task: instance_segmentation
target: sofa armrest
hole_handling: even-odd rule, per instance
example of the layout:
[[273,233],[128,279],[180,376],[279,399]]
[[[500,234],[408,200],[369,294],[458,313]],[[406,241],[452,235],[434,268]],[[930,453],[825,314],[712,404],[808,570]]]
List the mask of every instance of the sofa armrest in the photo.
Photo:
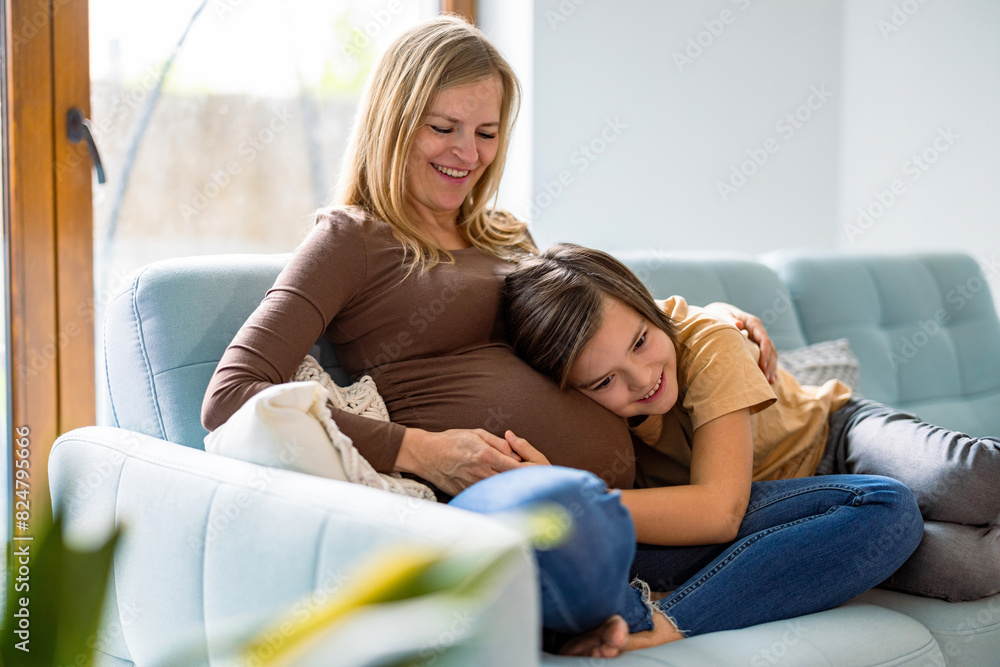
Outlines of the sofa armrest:
[[63,514],[68,540],[84,544],[107,536],[117,524],[124,528],[109,586],[109,598],[95,647],[104,653],[140,664],[159,664],[176,655],[179,646],[204,646],[203,661],[222,655],[234,630],[258,627],[315,590],[334,593],[373,552],[393,545],[422,544],[457,549],[504,545],[522,553],[498,579],[488,618],[480,619],[488,635],[479,642],[485,648],[480,664],[537,664],[539,652],[535,561],[524,539],[492,519],[441,504],[404,497],[361,486],[237,461],[113,427],[87,427],[68,432],[54,443],[48,466],[54,506]]

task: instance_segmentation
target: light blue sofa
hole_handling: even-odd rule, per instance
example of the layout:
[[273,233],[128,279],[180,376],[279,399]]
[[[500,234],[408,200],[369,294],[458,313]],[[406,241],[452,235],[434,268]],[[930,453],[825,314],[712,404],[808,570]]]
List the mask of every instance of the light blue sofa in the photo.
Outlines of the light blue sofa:
[[[66,514],[68,530],[81,541],[106,533],[117,522],[128,530],[116,557],[106,612],[97,640],[100,665],[168,664],[182,645],[199,647],[185,662],[203,664],[218,660],[234,628],[256,626],[309,592],[345,578],[377,549],[417,541],[464,548],[498,541],[524,553],[497,579],[484,612],[463,631],[471,638],[463,652],[441,655],[435,665],[590,665],[596,662],[540,654],[534,563],[522,539],[493,519],[430,503],[420,504],[379,491],[205,454],[199,417],[204,389],[225,347],[274,281],[288,255],[233,255],[170,260],[146,266],[107,308],[104,346],[111,427],[88,427],[65,434],[55,442],[49,463],[53,501]],[[947,299],[950,287],[981,273],[970,258],[956,255],[871,257],[787,253],[765,257],[621,255],[659,295],[682,294],[695,304],[726,300],[762,316],[780,350],[832,338],[849,336],[862,365],[861,390],[865,395],[905,407],[947,425],[983,434],[1000,432],[1000,328],[986,289],[959,309]],[[1000,596],[956,604],[874,589],[840,608],[801,618],[694,638],[618,658],[619,665],[1000,665]],[[381,665],[401,657],[400,628],[386,627],[378,637],[364,637],[365,650],[331,656],[326,664]],[[895,343],[912,337],[940,307],[950,314],[944,325],[903,364],[887,364]],[[312,350],[324,366],[344,382],[332,351],[323,343]]]

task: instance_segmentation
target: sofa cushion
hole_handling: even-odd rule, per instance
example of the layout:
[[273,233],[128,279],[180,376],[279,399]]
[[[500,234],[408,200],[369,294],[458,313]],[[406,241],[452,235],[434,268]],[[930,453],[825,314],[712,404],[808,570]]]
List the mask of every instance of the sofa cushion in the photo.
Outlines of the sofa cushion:
[[656,298],[666,298],[672,295],[682,295],[690,304],[702,306],[719,301],[730,303],[761,318],[777,348],[789,349],[807,346],[788,292],[778,276],[768,267],[747,256],[714,254],[705,255],[689,253],[675,255],[646,251],[614,253],[618,258],[636,273]]
[[[628,653],[611,663],[617,667],[710,665],[720,667],[734,666],[767,667],[778,664],[782,667],[813,667],[820,665],[856,666],[945,665],[938,645],[927,629],[911,618],[870,604],[852,602],[835,609],[788,620],[772,622],[738,630],[711,633],[644,650]],[[596,660],[545,655],[542,665],[551,667],[596,665]]]
[[979,436],[1000,435],[1000,325],[986,280],[973,258],[960,254],[865,255],[815,251],[784,251],[763,257],[788,286],[805,336],[810,343],[846,337],[861,364],[860,392],[867,397],[915,413],[927,422]]
[[882,589],[873,589],[859,596],[856,600],[886,608],[908,615],[927,627],[936,640],[949,665],[985,665],[996,664],[1000,655],[1000,594],[968,602],[951,603],[941,600],[915,596]]
[[857,359],[850,349],[849,341],[843,338],[832,341],[825,341],[801,348],[782,351],[779,356],[779,363],[802,385],[820,386],[832,379],[840,380],[854,391],[858,388],[859,364]]
[[339,451],[346,445],[330,441],[335,438],[347,439],[346,447],[351,446],[348,438],[336,429],[329,433],[321,420],[329,397],[328,391],[315,381],[303,382],[291,382],[269,387],[252,396],[223,424],[204,438],[205,452],[252,462],[264,466],[285,469],[343,481],[351,481],[345,470]]

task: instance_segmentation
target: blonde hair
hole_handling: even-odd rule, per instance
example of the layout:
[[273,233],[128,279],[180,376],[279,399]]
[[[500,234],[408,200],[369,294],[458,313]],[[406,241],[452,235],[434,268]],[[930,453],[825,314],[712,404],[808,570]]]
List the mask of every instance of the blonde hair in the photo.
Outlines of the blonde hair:
[[563,390],[567,387],[570,369],[586,345],[592,340],[603,323],[605,296],[613,298],[634,309],[676,341],[676,324],[656,304],[650,292],[634,273],[618,260],[607,253],[573,244],[563,243],[554,245],[538,256],[524,259],[506,276],[503,291],[505,327],[509,342],[520,357],[537,370],[553,378]]
[[536,250],[524,223],[504,212],[486,209],[491,199],[496,197],[512,130],[520,105],[520,84],[512,68],[479,30],[457,16],[443,15],[417,25],[396,39],[382,56],[370,76],[355,121],[337,189],[340,203],[358,206],[388,223],[410,257],[410,270],[418,266],[422,273],[441,261],[454,262],[453,256],[419,227],[406,202],[406,168],[414,136],[434,95],[443,90],[497,77],[502,94],[497,153],[459,209],[459,230],[476,249],[509,261]]

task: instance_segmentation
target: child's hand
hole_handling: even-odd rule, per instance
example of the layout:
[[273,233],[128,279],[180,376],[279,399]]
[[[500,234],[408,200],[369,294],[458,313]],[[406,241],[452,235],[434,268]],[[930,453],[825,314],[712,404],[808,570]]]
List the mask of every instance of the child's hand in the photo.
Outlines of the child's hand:
[[540,452],[536,449],[525,439],[515,435],[510,429],[505,432],[505,439],[512,449],[525,463],[539,465],[551,465],[547,458]]

